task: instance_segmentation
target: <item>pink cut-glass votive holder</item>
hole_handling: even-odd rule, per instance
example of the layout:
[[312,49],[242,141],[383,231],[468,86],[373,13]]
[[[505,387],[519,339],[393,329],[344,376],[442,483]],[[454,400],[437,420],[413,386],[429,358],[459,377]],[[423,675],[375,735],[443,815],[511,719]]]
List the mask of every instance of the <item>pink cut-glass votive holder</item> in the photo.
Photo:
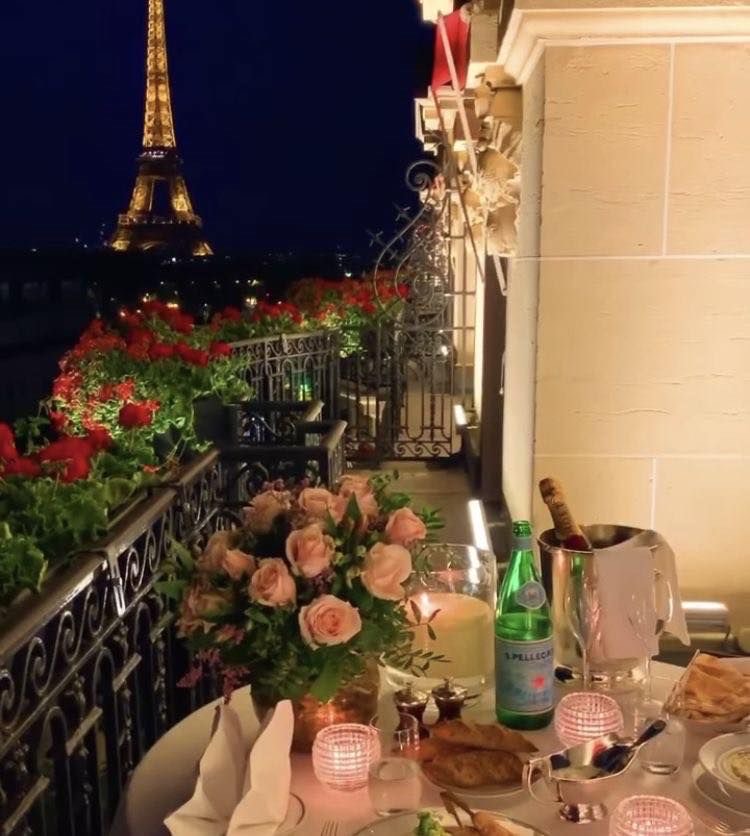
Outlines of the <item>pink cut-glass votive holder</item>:
[[610,836],[692,836],[694,829],[692,820],[686,809],[674,800],[665,797],[646,795],[627,797],[616,808],[611,818],[609,832]]
[[370,765],[380,759],[380,745],[377,729],[365,725],[350,723],[334,725],[321,729],[316,735],[312,749],[313,770],[316,777],[322,784],[337,790],[355,790],[367,785]]
[[623,714],[617,702],[609,696],[595,692],[576,692],[564,696],[558,704],[555,713],[555,729],[558,737],[565,746],[572,746],[611,733],[622,733],[624,726]]

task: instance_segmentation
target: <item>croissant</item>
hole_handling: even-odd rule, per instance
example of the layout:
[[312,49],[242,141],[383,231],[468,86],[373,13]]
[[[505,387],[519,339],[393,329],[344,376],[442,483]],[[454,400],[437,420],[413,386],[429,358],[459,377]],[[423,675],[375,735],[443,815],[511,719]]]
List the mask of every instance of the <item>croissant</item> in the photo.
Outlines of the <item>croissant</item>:
[[510,729],[500,724],[479,724],[463,720],[451,720],[435,725],[431,731],[431,735],[434,739],[445,741],[451,744],[465,746],[473,749],[492,750],[523,753],[537,751],[536,747],[520,733]]
[[423,765],[423,770],[429,779],[439,785],[455,786],[466,789],[493,784],[508,784],[520,782],[523,771],[523,764],[515,754],[501,751],[470,751],[457,754],[440,755],[430,762]]

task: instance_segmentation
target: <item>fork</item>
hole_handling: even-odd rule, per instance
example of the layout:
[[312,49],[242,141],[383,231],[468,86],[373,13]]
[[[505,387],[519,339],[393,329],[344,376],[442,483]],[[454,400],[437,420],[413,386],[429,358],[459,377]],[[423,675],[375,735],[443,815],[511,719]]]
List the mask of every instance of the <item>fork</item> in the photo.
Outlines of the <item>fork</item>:
[[324,823],[321,833],[321,836],[338,836],[338,824],[333,821],[328,821]]
[[693,813],[698,820],[702,822],[709,830],[721,836],[748,836],[750,833],[750,828],[746,828],[736,829],[723,820],[703,810],[693,809]]

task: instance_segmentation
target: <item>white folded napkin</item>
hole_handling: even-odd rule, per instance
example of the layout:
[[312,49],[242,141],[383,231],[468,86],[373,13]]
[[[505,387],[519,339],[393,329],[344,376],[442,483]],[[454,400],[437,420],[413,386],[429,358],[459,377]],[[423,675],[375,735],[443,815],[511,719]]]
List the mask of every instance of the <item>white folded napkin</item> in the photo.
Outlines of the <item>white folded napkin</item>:
[[[632,547],[625,549],[607,549],[595,551],[598,602],[599,608],[598,641],[592,651],[592,661],[639,659],[658,653],[658,642],[655,634],[657,614],[654,598],[654,563],[651,550],[645,547]],[[636,600],[642,603],[635,606]]]
[[625,557],[621,553],[632,548],[650,547],[653,555],[654,567],[664,580],[657,585],[659,616],[663,617],[666,612],[666,602],[664,598],[667,583],[672,594],[673,608],[671,617],[667,620],[664,630],[672,635],[687,647],[691,644],[685,614],[683,610],[677,570],[675,553],[663,536],[654,530],[649,529],[643,531],[631,539],[600,551],[608,553],[617,552],[620,557]]
[[193,797],[164,821],[172,836],[273,836],[286,815],[291,783],[290,749],[293,729],[292,703],[285,701],[278,704],[270,720],[253,743],[243,738],[240,718],[230,703],[217,706],[218,723],[199,765],[199,773]]

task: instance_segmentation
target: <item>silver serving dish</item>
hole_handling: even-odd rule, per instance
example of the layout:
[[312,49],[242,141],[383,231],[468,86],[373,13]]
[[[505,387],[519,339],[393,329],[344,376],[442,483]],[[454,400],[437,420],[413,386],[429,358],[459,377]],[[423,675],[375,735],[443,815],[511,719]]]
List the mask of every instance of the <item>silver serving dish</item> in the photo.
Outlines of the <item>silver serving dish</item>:
[[[612,784],[629,769],[642,745],[663,731],[666,726],[665,720],[658,719],[651,722],[636,739],[611,734],[591,740],[546,756],[530,759],[524,770],[524,783],[531,796],[541,803],[560,804],[559,815],[565,821],[584,824],[603,819],[609,813],[602,799],[612,788]],[[538,794],[535,783],[540,780],[546,785],[548,797]]]

